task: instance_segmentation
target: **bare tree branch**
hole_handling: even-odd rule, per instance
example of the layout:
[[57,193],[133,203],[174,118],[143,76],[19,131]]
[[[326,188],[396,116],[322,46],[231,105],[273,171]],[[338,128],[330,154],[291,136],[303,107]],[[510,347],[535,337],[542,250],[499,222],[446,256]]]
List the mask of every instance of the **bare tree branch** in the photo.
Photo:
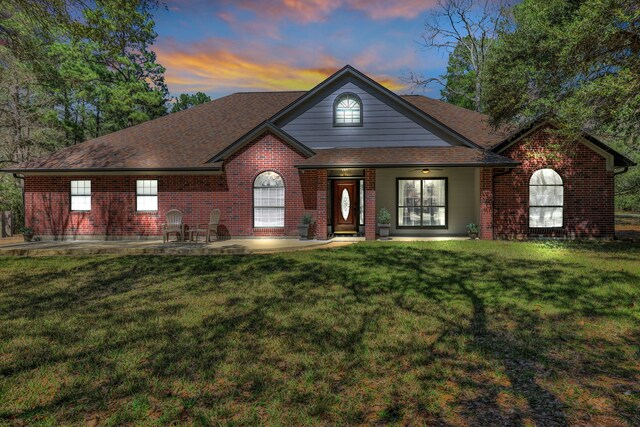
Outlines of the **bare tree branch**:
[[[506,18],[506,0],[439,0],[437,6],[425,23],[422,39],[422,46],[429,49],[446,50],[450,55],[456,47],[462,47],[468,52],[471,70],[475,72],[475,92],[473,102],[477,111],[482,111],[482,89],[483,71],[487,52],[495,41],[500,23]],[[413,73],[408,78],[416,87],[425,87],[434,83],[446,86],[443,77],[435,78],[425,78]],[[463,96],[469,98],[467,93],[459,93]]]

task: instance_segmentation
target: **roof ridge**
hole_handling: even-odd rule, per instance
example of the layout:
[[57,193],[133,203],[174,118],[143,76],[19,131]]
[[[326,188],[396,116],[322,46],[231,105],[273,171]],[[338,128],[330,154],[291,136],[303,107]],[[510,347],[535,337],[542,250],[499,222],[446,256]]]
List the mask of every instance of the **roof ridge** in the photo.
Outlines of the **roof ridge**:
[[305,93],[309,91],[307,90],[283,90],[279,91],[244,91],[234,92],[226,96],[236,95],[249,94],[261,94],[282,93]]

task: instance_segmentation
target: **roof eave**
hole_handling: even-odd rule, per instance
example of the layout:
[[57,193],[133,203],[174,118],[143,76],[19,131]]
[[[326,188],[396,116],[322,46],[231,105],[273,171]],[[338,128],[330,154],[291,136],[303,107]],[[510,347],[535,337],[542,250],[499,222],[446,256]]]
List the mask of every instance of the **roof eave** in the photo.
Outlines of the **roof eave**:
[[283,130],[274,125],[271,121],[268,120],[261,123],[248,132],[209,160],[208,163],[223,161],[249,143],[253,141],[264,133],[268,132],[272,133],[302,153],[309,157],[315,154],[313,150],[303,144]]
[[215,172],[222,171],[222,163],[212,163],[205,167],[171,167],[131,168],[115,167],[117,168],[31,168],[6,168],[0,169],[0,172],[13,174],[30,173],[69,173],[86,174],[100,172]]
[[520,162],[508,163],[489,163],[478,162],[474,163],[415,163],[409,164],[387,163],[361,163],[339,164],[305,164],[295,165],[296,168],[301,169],[325,169],[334,168],[338,169],[359,168],[403,168],[454,167],[485,167],[514,168],[519,166]]

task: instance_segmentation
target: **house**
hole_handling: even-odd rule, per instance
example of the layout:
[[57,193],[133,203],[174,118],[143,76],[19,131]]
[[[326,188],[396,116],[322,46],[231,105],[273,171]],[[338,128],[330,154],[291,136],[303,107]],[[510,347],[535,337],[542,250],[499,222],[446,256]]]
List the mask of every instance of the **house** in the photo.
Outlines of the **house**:
[[186,225],[206,222],[211,208],[222,209],[220,233],[229,236],[296,236],[301,215],[309,213],[315,218],[315,238],[326,239],[338,234],[360,234],[371,240],[377,237],[376,213],[383,207],[391,211],[391,235],[428,236],[465,235],[467,223],[479,223],[481,239],[520,238],[536,235],[610,239],[614,234],[614,174],[635,164],[588,133],[578,141],[565,141],[550,122],[540,122],[511,134],[505,130],[493,131],[487,124],[485,115],[422,96],[399,96],[350,66],[346,66],[309,91],[237,93],[64,149],[49,156],[2,170],[24,178],[26,222],[42,239],[118,239],[158,237],[168,209],[181,209]]

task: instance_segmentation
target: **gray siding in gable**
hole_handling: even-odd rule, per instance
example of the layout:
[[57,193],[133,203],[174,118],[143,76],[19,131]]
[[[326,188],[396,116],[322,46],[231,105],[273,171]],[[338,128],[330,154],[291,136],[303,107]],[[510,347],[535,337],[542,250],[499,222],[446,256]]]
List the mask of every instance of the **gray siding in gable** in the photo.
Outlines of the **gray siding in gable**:
[[[311,148],[354,147],[425,146],[446,146],[453,145],[395,109],[388,104],[351,81],[347,81],[338,88],[333,90],[318,102],[309,106],[301,113],[285,122],[282,129],[304,144]],[[359,127],[333,127],[333,105],[337,96],[345,92],[351,92],[356,94],[361,98],[363,106],[363,125]]]

